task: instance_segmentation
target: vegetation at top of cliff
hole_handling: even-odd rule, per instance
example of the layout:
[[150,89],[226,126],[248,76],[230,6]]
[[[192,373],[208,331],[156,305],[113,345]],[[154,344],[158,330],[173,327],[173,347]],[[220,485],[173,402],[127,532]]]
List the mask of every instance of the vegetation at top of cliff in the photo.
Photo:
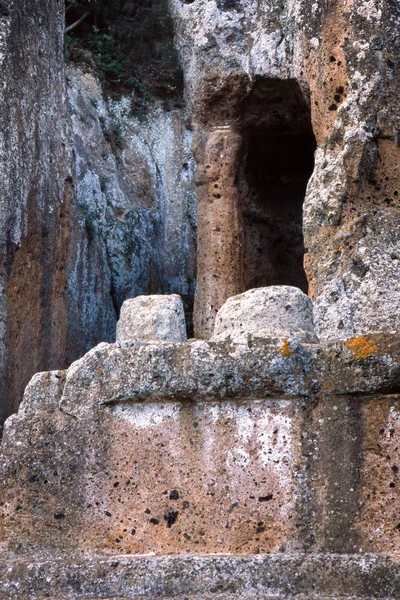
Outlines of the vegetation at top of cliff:
[[132,110],[139,113],[156,100],[161,100],[168,109],[182,104],[183,77],[174,43],[174,29],[168,6],[168,0],[66,0],[66,44],[67,58],[73,62],[84,63],[95,66],[108,92],[115,96],[129,92],[133,92]]

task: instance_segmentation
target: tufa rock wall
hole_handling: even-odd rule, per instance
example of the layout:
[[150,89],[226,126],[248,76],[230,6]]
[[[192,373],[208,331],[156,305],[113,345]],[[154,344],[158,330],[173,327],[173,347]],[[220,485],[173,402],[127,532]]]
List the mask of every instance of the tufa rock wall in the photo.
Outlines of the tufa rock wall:
[[17,410],[25,387],[34,373],[42,370],[64,368],[99,342],[113,340],[119,308],[126,297],[153,292],[179,292],[184,299],[190,329],[195,280],[196,206],[193,178],[194,164],[190,152],[191,136],[182,111],[165,112],[159,108],[140,121],[130,116],[130,98],[107,103],[95,75],[72,68],[65,72],[63,43],[64,3],[60,1],[32,2],[27,5],[12,1],[2,3],[0,18],[2,77],[0,104],[1,131],[0,208],[1,229],[0,252],[2,259],[0,298],[0,422]]
[[[398,328],[398,126],[397,27],[400,8],[387,0],[357,4],[276,2],[264,5],[248,0],[242,4],[170,1],[186,80],[186,94],[194,132],[193,140],[184,112],[155,110],[142,122],[131,115],[129,98],[106,102],[94,75],[73,68],[69,71],[67,111],[62,49],[62,2],[36,7],[32,0],[32,11],[39,19],[28,19],[18,4],[9,2],[2,12],[3,76],[3,189],[2,396],[3,418],[15,410],[30,376],[38,370],[65,367],[101,340],[112,341],[119,308],[126,297],[158,292],[182,294],[190,331],[196,269],[197,201],[199,217],[195,327],[197,337],[210,338],[217,310],[229,296],[264,285],[292,285],[308,292],[315,302],[316,331],[322,340]],[[192,152],[197,163],[196,201]]]
[[321,339],[344,337],[382,329],[399,329],[399,145],[399,92],[398,62],[400,9],[398,3],[388,0],[335,1],[310,3],[291,0],[228,2],[171,0],[185,76],[187,96],[195,120],[195,155],[198,166],[199,204],[199,266],[195,323],[198,337],[211,336],[216,312],[228,295],[261,285],[290,284],[309,292],[314,301],[317,332]]
[[[28,386],[20,410],[6,421],[0,456],[0,546],[6,570],[0,589],[9,598],[24,597],[27,580],[34,598],[44,590],[53,597],[72,598],[136,598],[138,593],[150,598],[214,593],[212,597],[249,599],[273,596],[278,599],[294,598],[390,598],[398,595],[399,520],[398,516],[400,339],[398,334],[377,334],[322,344],[299,342],[299,328],[285,308],[290,304],[304,330],[312,337],[311,305],[300,291],[280,287],[256,290],[230,300],[221,310],[225,340],[146,341],[148,328],[176,307],[176,296],[141,299],[125,303],[119,327],[124,337],[114,344],[101,343],[67,370],[36,374]],[[281,328],[275,338],[253,326],[267,315]],[[254,321],[243,321],[251,294],[258,294],[261,308]],[[176,312],[167,335],[163,329],[162,340],[179,331],[181,318]],[[138,306],[145,301],[152,307],[147,316],[136,319]],[[162,580],[154,579],[153,570],[162,572]],[[147,585],[143,579],[143,568],[149,574]]]
[[[94,76],[72,68],[68,74],[68,109],[61,51],[62,3],[29,1],[28,12],[11,0],[0,9],[0,58],[3,62],[1,203],[3,268],[2,323],[5,415],[15,409],[18,395],[33,371],[52,368],[31,378],[18,412],[6,420],[0,455],[0,598],[216,598],[325,600],[399,598],[399,468],[400,386],[398,202],[399,152],[398,3],[385,0],[306,2],[294,1],[170,0],[185,74],[187,99],[193,123],[193,136],[182,112],[155,111],[143,122],[131,115],[129,98],[105,101]],[[193,292],[196,216],[190,143],[195,161],[199,222],[198,272],[194,320],[196,336],[209,339],[185,339],[180,301],[172,297],[136,299],[123,305],[117,343],[113,343],[116,315],[126,295],[181,291],[189,317]],[[68,362],[101,339],[105,340],[67,368]]]
[[1,133],[0,166],[0,252],[1,256],[0,289],[1,322],[0,341],[1,420],[16,410],[26,384],[34,373],[44,368],[52,368],[58,364],[66,366],[67,345],[66,270],[70,248],[71,205],[73,192],[68,143],[68,129],[65,105],[65,75],[63,65],[63,3],[59,0],[21,2],[11,0],[2,2],[0,14],[1,61],[0,106]]

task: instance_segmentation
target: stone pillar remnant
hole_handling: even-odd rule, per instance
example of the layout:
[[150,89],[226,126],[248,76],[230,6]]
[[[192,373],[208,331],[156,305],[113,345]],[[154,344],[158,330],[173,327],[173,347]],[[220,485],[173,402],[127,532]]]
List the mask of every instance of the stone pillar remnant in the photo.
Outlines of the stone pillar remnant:
[[293,338],[304,343],[316,343],[318,340],[314,332],[313,313],[313,305],[309,297],[297,288],[290,286],[271,286],[262,288],[253,289],[234,297],[228,299],[217,313],[213,341],[224,341],[229,339],[235,342],[247,342],[250,337],[264,338],[275,337]]
[[134,339],[149,342],[183,342],[187,340],[186,327],[183,305],[182,301],[179,295],[173,294],[171,295],[161,295],[139,296],[135,298],[126,300],[123,304],[121,310],[120,318],[117,324],[117,341],[120,342]]
[[241,156],[242,137],[231,125],[215,126],[207,132],[201,142],[202,150],[197,149],[198,175],[198,268],[194,310],[194,329],[196,337],[206,339],[210,338],[213,332],[214,322],[217,311],[228,298],[244,291],[242,271],[242,227],[239,203],[239,192],[235,184]]

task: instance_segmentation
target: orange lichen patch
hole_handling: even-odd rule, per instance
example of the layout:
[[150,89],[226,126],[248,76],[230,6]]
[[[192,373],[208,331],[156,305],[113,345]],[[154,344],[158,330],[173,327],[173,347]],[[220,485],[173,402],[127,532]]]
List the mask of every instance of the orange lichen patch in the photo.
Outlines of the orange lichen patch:
[[374,354],[378,351],[378,346],[372,338],[369,339],[364,336],[360,336],[350,340],[346,342],[345,346],[353,351],[354,358],[361,360],[369,357]]
[[286,358],[290,358],[293,354],[293,352],[287,339],[285,338],[282,339],[283,344],[279,350],[279,351],[285,359]]
[[98,368],[97,371],[97,373],[102,374],[103,372],[104,371],[100,368]]

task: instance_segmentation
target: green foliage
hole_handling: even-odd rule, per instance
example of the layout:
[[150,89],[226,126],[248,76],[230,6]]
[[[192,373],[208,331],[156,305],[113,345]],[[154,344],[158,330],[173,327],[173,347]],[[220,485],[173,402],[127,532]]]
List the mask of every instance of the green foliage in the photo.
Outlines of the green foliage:
[[[174,47],[174,33],[167,0],[98,0],[78,0],[66,14],[67,25],[71,25],[87,12],[89,16],[66,36],[66,49],[70,60],[95,65],[109,92],[116,95],[129,91],[134,91],[133,112],[140,112],[155,99],[163,100],[168,107],[181,104],[182,90],[182,75],[176,51]],[[66,0],[66,6],[71,4]]]
[[93,33],[88,34],[85,38],[84,43],[85,48],[91,51],[93,57],[103,78],[111,83],[121,83],[127,75],[127,67],[126,58],[121,44],[118,43],[112,27],[104,33],[93,26]]

